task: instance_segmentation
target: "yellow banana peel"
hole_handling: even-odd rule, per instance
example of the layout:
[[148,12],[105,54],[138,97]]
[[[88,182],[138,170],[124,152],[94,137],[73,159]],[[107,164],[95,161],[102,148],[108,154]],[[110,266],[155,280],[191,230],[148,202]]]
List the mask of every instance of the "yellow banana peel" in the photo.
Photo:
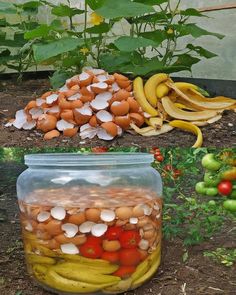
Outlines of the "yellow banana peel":
[[157,86],[156,91],[156,95],[158,99],[160,99],[165,96],[167,96],[170,90],[170,89],[165,83],[161,83]]
[[131,123],[130,125],[135,131],[137,133],[143,136],[148,136],[146,137],[153,136],[157,136],[168,132],[172,130],[174,128],[167,124],[163,124],[163,126],[158,130],[155,128],[151,126],[142,128],[137,127],[135,124]]

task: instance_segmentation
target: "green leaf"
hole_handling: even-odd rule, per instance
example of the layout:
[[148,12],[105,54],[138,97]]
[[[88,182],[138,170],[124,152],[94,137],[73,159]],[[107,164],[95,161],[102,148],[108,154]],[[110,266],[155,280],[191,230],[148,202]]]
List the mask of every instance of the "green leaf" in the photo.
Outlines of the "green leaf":
[[208,16],[203,14],[199,11],[193,8],[189,8],[185,10],[181,10],[180,13],[180,15],[186,16],[190,16],[203,17],[208,17]]
[[183,55],[179,55],[177,61],[172,65],[177,66],[186,66],[187,68],[187,70],[191,71],[191,69],[192,65],[197,63],[201,60],[198,58],[192,57],[191,55],[187,54],[181,54]]
[[86,32],[90,33],[91,34],[100,34],[109,32],[110,28],[109,24],[102,22],[104,23],[102,23],[99,25],[88,28],[87,28]]
[[153,40],[149,39],[146,39],[142,37],[134,37],[125,36],[118,38],[114,43],[117,48],[121,51],[131,52],[139,48],[144,47],[152,46],[156,46],[156,44]]
[[50,78],[50,82],[53,88],[53,89],[57,89],[62,86],[63,86],[63,85],[68,78],[71,77],[71,73],[70,72],[62,71],[55,71],[51,77]]
[[6,33],[2,33],[1,35],[0,33],[0,46],[9,47],[21,47],[28,41],[24,40],[24,37],[22,33],[15,33],[13,41],[12,39],[6,39]]
[[139,34],[143,37],[147,39],[153,40],[156,44],[156,46],[160,45],[163,41],[167,39],[167,36],[166,31],[162,30],[158,30],[154,31],[146,32]]
[[176,29],[180,34],[180,36],[192,35],[195,39],[196,38],[206,35],[209,35],[217,37],[218,39],[222,39],[226,36],[216,33],[210,32],[202,28],[197,26],[196,24],[192,23],[188,24],[182,24],[172,25],[174,29]]
[[96,9],[96,13],[106,18],[111,19],[125,17],[131,17],[138,16],[142,15],[146,13],[150,13],[154,12],[154,9],[148,5],[145,5],[140,3],[136,3],[129,0],[121,0],[117,1],[109,0],[105,0],[101,8]]
[[115,71],[120,65],[124,65],[129,63],[131,58],[131,54],[129,53],[118,52],[114,54],[109,54],[109,53],[101,55],[100,58],[100,65],[105,69],[111,72]]
[[212,58],[217,56],[218,55],[214,53],[207,50],[200,46],[195,46],[191,44],[187,44],[189,45],[185,46],[189,49],[194,51],[198,53],[199,55],[204,57],[208,59]]
[[17,11],[15,7],[12,3],[4,2],[1,1],[0,4],[0,14],[15,14]]
[[167,0],[134,0],[134,2],[141,3],[142,3],[153,6],[154,5],[160,5],[164,3],[166,3],[169,1]]
[[131,20],[131,22],[136,23],[154,23],[156,24],[161,23],[165,23],[173,16],[169,13],[164,12],[160,11],[162,12],[157,12],[153,14],[150,14],[139,17]]
[[83,14],[84,12],[84,10],[82,10],[74,8],[69,7],[68,5],[60,4],[60,5],[55,7],[51,10],[52,14],[53,14],[60,17],[72,17],[76,15]]
[[25,33],[24,36],[25,40],[26,38],[27,40],[36,38],[41,37],[46,37],[49,33],[52,27],[45,24],[43,24],[34,29]]
[[33,50],[35,59],[38,63],[63,53],[68,52],[75,49],[79,46],[82,46],[84,42],[82,39],[75,38],[71,38],[67,37],[69,38],[62,38],[62,39],[51,42],[50,43],[33,45]]
[[92,10],[95,10],[99,8],[103,5],[104,1],[105,0],[85,0],[86,2]]

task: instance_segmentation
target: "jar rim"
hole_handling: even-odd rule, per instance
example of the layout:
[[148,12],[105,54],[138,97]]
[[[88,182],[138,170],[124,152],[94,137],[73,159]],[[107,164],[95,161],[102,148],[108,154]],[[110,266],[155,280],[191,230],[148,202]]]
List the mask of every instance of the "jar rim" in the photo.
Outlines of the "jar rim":
[[24,156],[25,164],[28,166],[49,166],[74,167],[91,166],[89,167],[98,166],[113,165],[117,166],[124,165],[128,165],[151,164],[154,159],[152,154],[146,153],[136,152],[118,152],[96,153],[87,153],[48,153],[32,154],[28,154]]

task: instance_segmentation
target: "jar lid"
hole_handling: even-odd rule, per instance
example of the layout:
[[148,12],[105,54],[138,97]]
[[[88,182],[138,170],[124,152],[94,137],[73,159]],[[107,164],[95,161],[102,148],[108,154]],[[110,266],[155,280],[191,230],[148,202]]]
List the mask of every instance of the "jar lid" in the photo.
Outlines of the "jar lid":
[[153,161],[153,155],[148,153],[112,152],[107,153],[85,153],[81,154],[77,153],[53,153],[37,154],[33,154],[25,155],[24,159],[27,166],[71,166],[75,167],[78,166],[89,166],[92,168],[93,166],[116,165],[114,166],[123,165],[128,165],[151,164]]

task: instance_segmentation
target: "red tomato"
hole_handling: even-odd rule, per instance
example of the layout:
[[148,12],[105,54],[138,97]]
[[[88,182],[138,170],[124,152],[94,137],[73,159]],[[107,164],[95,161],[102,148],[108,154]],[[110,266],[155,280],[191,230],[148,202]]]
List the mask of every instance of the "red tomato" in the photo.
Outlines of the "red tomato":
[[133,266],[120,266],[118,270],[112,274],[115,276],[118,276],[124,279],[125,278],[131,277],[129,276],[134,272],[136,268]]
[[110,227],[109,227],[105,234],[105,238],[108,240],[118,240],[120,236],[123,231],[123,229],[121,227],[117,226],[112,226]]
[[108,152],[108,147],[94,147],[90,150],[94,153],[103,153]]
[[182,171],[178,169],[176,169],[175,168],[173,177],[176,178],[177,178],[182,175]]
[[155,154],[154,157],[158,162],[162,162],[164,159],[164,157],[163,156],[158,154],[159,155]]
[[223,195],[227,196],[231,194],[233,187],[232,183],[230,182],[232,181],[226,180],[222,181],[218,184],[218,192],[222,195]]
[[138,231],[132,230],[127,230],[129,231],[124,231],[121,235],[119,239],[121,244],[121,247],[124,248],[128,249],[137,247],[141,239],[141,237]]
[[150,153],[154,154],[161,151],[160,150],[158,147],[152,147],[150,151]]
[[120,264],[126,266],[136,266],[141,261],[141,257],[140,253],[137,249],[133,248],[135,249],[124,249],[120,250],[119,255]]
[[86,242],[87,243],[98,244],[102,244],[103,238],[102,237],[88,236]]
[[171,164],[167,164],[164,168],[164,170],[168,171],[172,171],[173,169],[173,168]]
[[117,263],[119,260],[119,252],[103,252],[102,256],[100,257],[103,259],[108,261],[112,263]]
[[79,248],[81,255],[88,258],[100,258],[102,256],[103,252],[102,246],[96,242],[97,243],[87,242],[86,242]]

